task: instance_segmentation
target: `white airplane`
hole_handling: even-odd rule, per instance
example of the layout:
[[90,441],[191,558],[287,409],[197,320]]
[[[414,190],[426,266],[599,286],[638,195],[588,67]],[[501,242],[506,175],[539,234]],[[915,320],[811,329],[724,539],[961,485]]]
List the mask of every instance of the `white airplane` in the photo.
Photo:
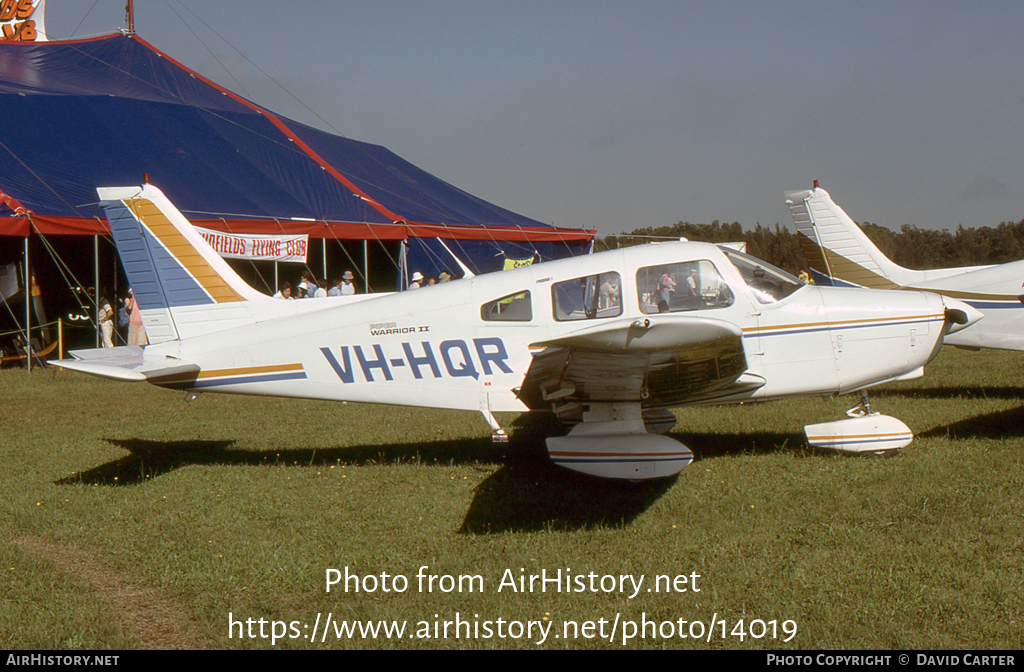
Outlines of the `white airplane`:
[[[553,411],[576,426],[566,436],[547,438],[548,453],[557,464],[592,475],[635,480],[673,475],[690,463],[693,453],[676,440],[646,431],[645,420],[666,432],[676,420],[667,408],[860,391],[878,383],[920,376],[947,333],[971,324],[981,316],[966,304],[927,293],[814,287],[745,254],[706,243],[683,242],[646,245],[549,262],[394,294],[291,301],[274,300],[246,286],[156,187],[149,186],[99,189],[117,248],[142,313],[151,344],[71,352],[73,359],[54,362],[65,368],[123,381],[142,381],[186,392],[187,400],[204,391],[430,407],[480,411],[498,441],[507,437],[492,413],[499,411]],[[855,451],[891,451],[911,442],[910,429],[894,418],[868,413],[865,399],[856,417],[806,428],[811,444]]]
[[813,190],[787,191],[786,198],[812,271],[825,283],[840,286],[859,286],[878,289],[894,289],[926,291],[961,300],[979,310],[985,317],[984,321],[947,337],[944,343],[970,349],[988,348],[1024,351],[1024,260],[999,265],[925,270],[910,270],[897,265],[885,257],[848,215],[832,201],[829,194],[815,182]]

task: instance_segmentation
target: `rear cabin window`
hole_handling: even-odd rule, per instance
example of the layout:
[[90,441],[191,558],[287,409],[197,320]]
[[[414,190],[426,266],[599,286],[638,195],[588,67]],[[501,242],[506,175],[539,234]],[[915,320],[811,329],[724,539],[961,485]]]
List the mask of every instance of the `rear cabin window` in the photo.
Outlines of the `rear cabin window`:
[[608,272],[555,283],[552,287],[553,314],[556,321],[569,321],[611,317],[622,315],[621,278],[617,272]]
[[528,290],[506,296],[482,305],[481,310],[481,317],[483,321],[500,322],[508,321],[519,322],[527,322],[532,320],[532,306],[530,293]]
[[713,264],[708,259],[665,264],[641,268],[637,272],[637,289],[640,308],[645,314],[702,310],[726,307],[733,303],[734,295]]

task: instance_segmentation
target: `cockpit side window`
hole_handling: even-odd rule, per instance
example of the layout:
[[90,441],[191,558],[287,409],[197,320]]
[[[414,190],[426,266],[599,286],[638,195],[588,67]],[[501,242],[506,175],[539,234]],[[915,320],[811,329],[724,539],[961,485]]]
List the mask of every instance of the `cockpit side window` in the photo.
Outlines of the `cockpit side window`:
[[481,319],[485,321],[506,321],[527,322],[532,320],[532,308],[530,292],[526,290],[497,299],[481,305]]
[[664,264],[640,268],[637,272],[637,289],[640,308],[645,314],[702,310],[726,307],[733,303],[734,295],[711,262],[707,260],[699,260]]
[[555,283],[552,288],[553,317],[558,321],[569,321],[613,317],[622,315],[621,278],[617,272],[608,272]]
[[757,300],[763,304],[772,304],[788,296],[804,286],[802,282],[788,273],[754,257],[723,247],[722,250],[737,269]]

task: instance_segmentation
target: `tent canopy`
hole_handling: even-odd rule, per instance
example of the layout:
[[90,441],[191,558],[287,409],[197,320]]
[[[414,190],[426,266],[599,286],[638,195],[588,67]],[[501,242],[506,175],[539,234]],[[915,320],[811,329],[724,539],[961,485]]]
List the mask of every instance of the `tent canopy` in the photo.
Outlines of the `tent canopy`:
[[279,116],[192,72],[135,35],[117,34],[88,40],[40,43],[0,42],[0,235],[107,233],[107,226],[97,202],[96,187],[139,184],[146,173],[196,225],[222,230],[255,233],[295,233],[343,239],[397,240],[417,237],[552,244],[553,248],[581,247],[593,237],[593,231],[556,228],[516,214],[471,195],[414,166],[383,147],[330,134]]

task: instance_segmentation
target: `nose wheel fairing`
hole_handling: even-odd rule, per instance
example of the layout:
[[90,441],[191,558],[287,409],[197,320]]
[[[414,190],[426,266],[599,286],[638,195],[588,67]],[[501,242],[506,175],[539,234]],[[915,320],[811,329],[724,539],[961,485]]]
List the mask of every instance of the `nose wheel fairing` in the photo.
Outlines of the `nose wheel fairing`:
[[858,417],[851,417],[844,420],[805,426],[805,433],[809,444],[816,447],[830,449],[848,453],[865,454],[889,454],[910,444],[913,438],[911,430],[901,421],[895,418],[877,413],[868,413]]

